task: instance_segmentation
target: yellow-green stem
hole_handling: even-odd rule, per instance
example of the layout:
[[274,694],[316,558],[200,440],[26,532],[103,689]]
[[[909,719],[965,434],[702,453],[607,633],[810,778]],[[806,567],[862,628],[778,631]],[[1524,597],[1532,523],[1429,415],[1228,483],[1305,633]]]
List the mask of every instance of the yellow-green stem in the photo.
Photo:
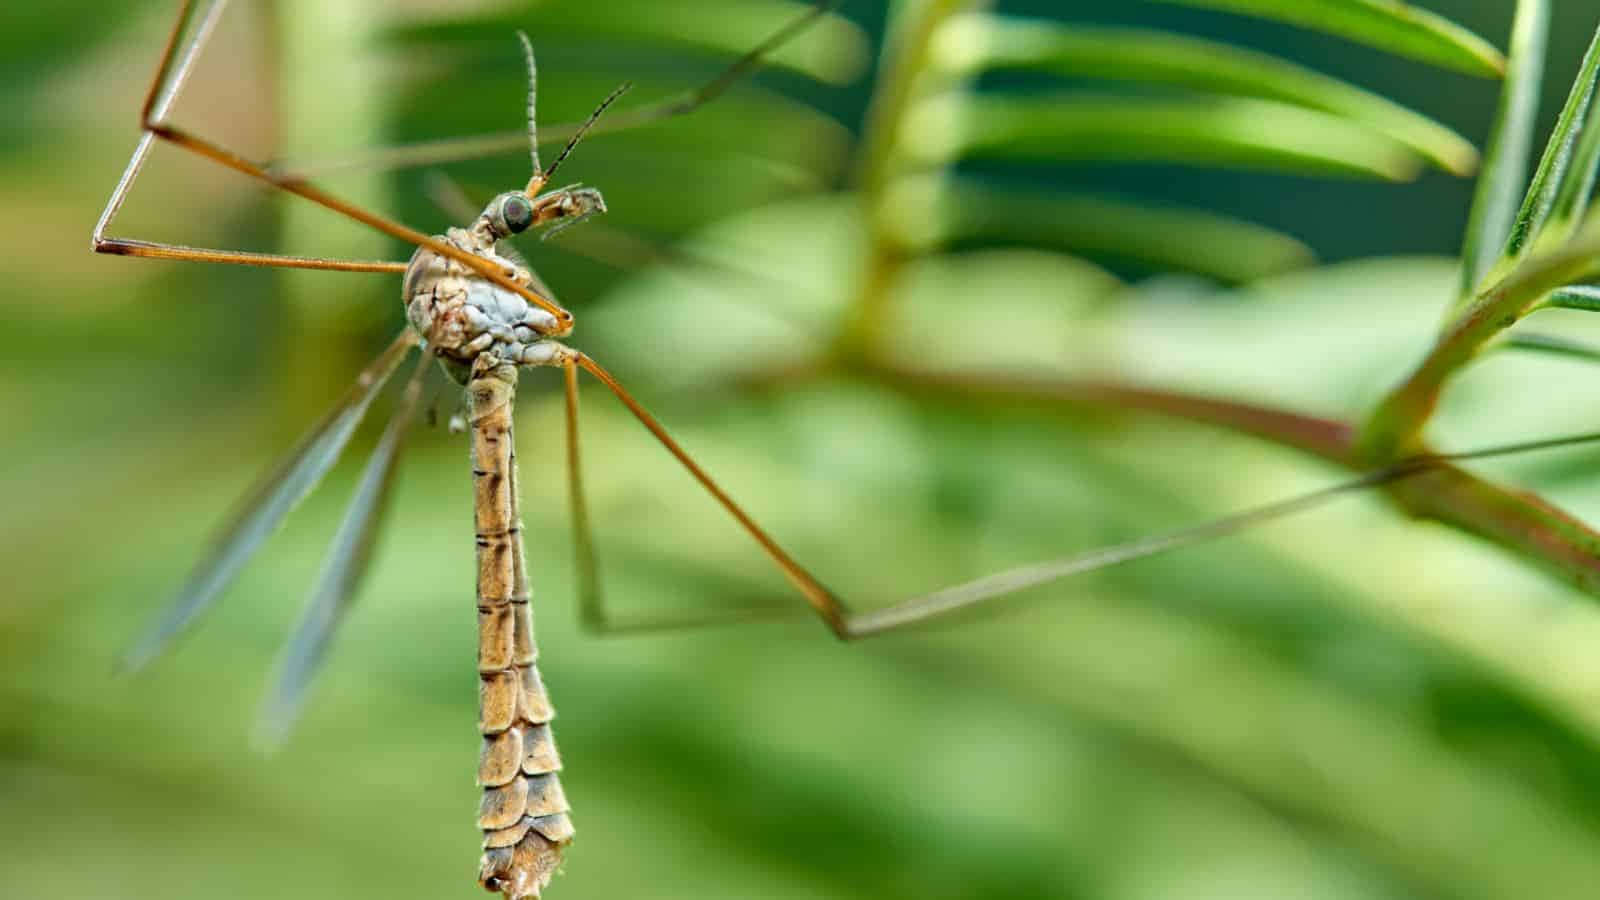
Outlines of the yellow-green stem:
[[836,339],[835,354],[843,359],[868,355],[887,317],[887,305],[905,256],[885,227],[881,208],[900,153],[900,133],[908,106],[918,93],[919,79],[927,66],[931,43],[940,25],[954,15],[980,4],[983,0],[903,0],[892,9],[875,93],[869,106],[860,153],[859,184],[869,224],[869,256],[851,314]]
[[1600,216],[1593,216],[1569,241],[1555,251],[1530,257],[1466,308],[1455,319],[1409,377],[1386,395],[1366,422],[1360,443],[1361,456],[1370,464],[1382,464],[1415,452],[1421,445],[1421,433],[1436,406],[1447,379],[1462,368],[1492,340],[1538,306],[1547,293],[1591,273],[1600,257]]

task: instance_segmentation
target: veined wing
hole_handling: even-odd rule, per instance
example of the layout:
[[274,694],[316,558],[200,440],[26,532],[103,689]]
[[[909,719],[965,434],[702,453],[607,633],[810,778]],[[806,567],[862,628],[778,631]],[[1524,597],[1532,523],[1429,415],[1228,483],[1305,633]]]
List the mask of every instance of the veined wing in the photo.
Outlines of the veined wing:
[[123,658],[123,668],[137,671],[161,653],[173,640],[214,603],[259,546],[334,465],[382,386],[417,340],[408,328],[376,359],[364,369],[341,401],[301,440],[294,450],[251,492],[236,518],[218,537],[208,554],[190,575],[172,606]]
[[338,530],[308,606],[286,648],[275,685],[266,700],[258,722],[257,740],[270,747],[281,743],[303,706],[306,688],[324,656],[332,634],[342,620],[369,561],[377,527],[390,490],[404,438],[419,409],[423,377],[432,354],[425,354],[407,383],[398,408],[369,460]]

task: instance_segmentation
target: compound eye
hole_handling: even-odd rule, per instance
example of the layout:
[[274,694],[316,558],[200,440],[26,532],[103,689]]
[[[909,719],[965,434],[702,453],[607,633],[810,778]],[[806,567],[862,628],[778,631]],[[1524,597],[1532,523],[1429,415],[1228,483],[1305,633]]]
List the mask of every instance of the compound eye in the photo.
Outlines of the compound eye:
[[532,224],[533,212],[531,205],[523,197],[513,195],[503,201],[501,212],[502,217],[507,227],[511,233],[519,233],[527,229]]

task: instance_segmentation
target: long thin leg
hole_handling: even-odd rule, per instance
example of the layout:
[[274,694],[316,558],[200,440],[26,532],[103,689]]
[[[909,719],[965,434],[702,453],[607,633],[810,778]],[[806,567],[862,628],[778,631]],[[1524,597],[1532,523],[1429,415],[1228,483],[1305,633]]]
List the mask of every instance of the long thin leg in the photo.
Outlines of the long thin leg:
[[[506,132],[436,140],[394,146],[322,161],[285,161],[271,165],[268,170],[284,177],[301,179],[352,170],[380,171],[419,167],[479,158],[515,151],[527,151],[528,139],[525,131]],[[616,113],[593,127],[591,134],[612,133],[688,114],[717,99],[736,83],[761,65],[766,56],[839,5],[840,0],[824,0],[779,29],[704,85],[679,95]],[[583,126],[582,122],[540,127],[541,143],[565,142]]]
[[[865,612],[853,612],[775,542],[611,375],[586,355],[575,351],[568,362],[568,435],[575,435],[575,366],[583,368],[600,380],[746,531],[793,584],[836,636],[845,641],[873,636],[971,609],[989,600],[1082,573],[1187,547],[1304,511],[1341,497],[1437,469],[1447,464],[1599,442],[1600,431],[1455,453],[1411,458],[1317,490],[1188,527],[1058,559],[1017,567]],[[579,576],[588,582],[596,582],[592,547],[577,471],[576,437],[569,437],[569,470],[580,553]],[[598,603],[598,593],[584,599],[585,604]]]
[[184,0],[144,106],[141,123],[145,133],[96,230],[95,249],[106,252],[225,262],[366,271],[403,271],[404,263],[345,263],[305,258],[233,253],[229,251],[202,251],[196,256],[182,256],[184,248],[123,241],[102,249],[103,233],[138,173],[153,136],[306,199],[398,239],[456,261],[490,281],[551,313],[557,320],[551,334],[569,333],[573,316],[550,299],[521,284],[488,260],[348,203],[298,179],[271,174],[262,167],[222,147],[167,123],[164,118],[190,72],[194,61],[220,15],[226,0],[214,0],[174,67],[174,56],[180,36],[193,10],[193,0]]
[[631,634],[659,632],[763,621],[787,621],[795,618],[791,610],[780,608],[754,607],[711,612],[619,617],[607,610],[596,556],[585,491],[583,487],[578,416],[579,403],[578,364],[576,354],[563,360],[565,392],[566,444],[569,506],[574,538],[580,621],[584,627],[602,634]]
[[[694,460],[667,432],[661,424],[620,385],[611,375],[585,354],[573,350],[573,362],[592,374],[618,397],[630,411],[748,533],[802,594],[832,631],[842,640],[858,636],[852,632],[845,606],[808,571],[791,558]],[[569,411],[569,433],[575,434],[575,414]]]
[[[147,158],[156,136],[145,131],[95,226],[92,236],[92,247],[96,252],[132,256],[247,265],[363,272],[404,272],[405,262],[360,261],[221,250],[108,236],[106,232],[123,204]],[[212,31],[225,4],[216,3],[196,27],[195,36],[179,59],[174,52],[191,10],[186,3],[168,38],[161,61],[142,108],[141,121],[159,120],[167,114],[178,90],[188,77],[202,45]]]

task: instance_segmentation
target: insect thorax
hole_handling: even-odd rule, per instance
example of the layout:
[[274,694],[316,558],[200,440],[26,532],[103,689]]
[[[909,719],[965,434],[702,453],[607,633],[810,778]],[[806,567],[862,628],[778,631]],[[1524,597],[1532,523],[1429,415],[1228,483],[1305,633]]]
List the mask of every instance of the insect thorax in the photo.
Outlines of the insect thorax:
[[[487,353],[501,361],[521,365],[547,364],[557,347],[544,336],[555,329],[555,318],[518,294],[489,281],[456,260],[440,256],[421,247],[413,255],[404,278],[403,296],[410,325],[428,342],[454,377],[463,382],[474,361]],[[528,284],[532,277],[520,265],[496,252],[494,242],[472,230],[453,228],[439,239],[492,262],[519,284]]]

